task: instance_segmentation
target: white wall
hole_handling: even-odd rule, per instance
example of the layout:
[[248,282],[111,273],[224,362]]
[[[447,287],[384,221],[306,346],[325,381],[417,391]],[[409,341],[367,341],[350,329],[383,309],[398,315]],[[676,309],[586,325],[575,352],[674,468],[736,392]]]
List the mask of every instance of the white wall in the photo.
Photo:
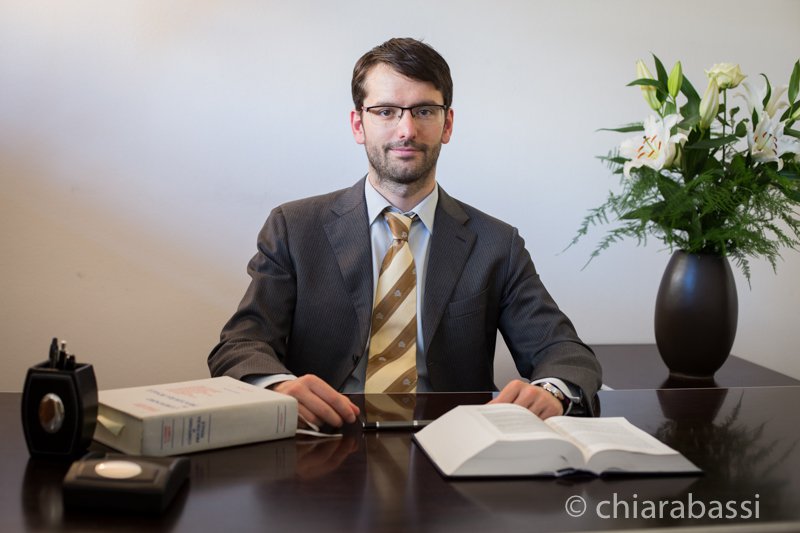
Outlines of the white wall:
[[[455,136],[441,154],[438,177],[448,192],[518,226],[548,287],[588,342],[653,342],[652,311],[658,283],[669,256],[655,240],[641,249],[631,242],[614,248],[580,271],[601,231],[562,254],[588,208],[598,205],[617,182],[594,157],[607,152],[622,137],[596,129],[642,119],[648,110],[637,89],[624,87],[634,76],[634,61],[655,51],[669,66],[679,58],[696,86],[705,86],[702,70],[719,61],[738,62],[754,79],[759,71],[784,84],[800,51],[800,1],[735,2],[541,1],[335,2],[205,1],[141,2],[3,0],[0,4],[0,334],[3,348],[0,390],[21,390],[26,367],[44,359],[51,336],[65,337],[81,360],[93,361],[101,388],[206,377],[205,358],[246,287],[245,264],[254,252],[255,237],[270,208],[284,201],[348,186],[366,171],[363,149],[352,141],[348,127],[350,73],[354,62],[364,51],[394,35],[424,38],[449,60],[455,80]],[[767,264],[754,263],[751,291],[739,276],[740,322],[734,353],[799,378],[800,254],[788,250],[776,276]]]

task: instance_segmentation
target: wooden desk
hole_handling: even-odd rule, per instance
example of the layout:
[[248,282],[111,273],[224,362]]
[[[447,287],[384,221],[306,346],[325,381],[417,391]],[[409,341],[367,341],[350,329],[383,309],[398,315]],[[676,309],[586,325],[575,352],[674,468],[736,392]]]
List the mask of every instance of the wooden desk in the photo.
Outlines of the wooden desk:
[[[0,479],[4,480],[0,502],[0,531],[225,531],[238,532],[257,531],[420,531],[449,532],[597,530],[743,524],[747,531],[800,531],[800,411],[794,408],[800,401],[800,387],[609,391],[600,393],[603,416],[623,416],[683,452],[706,472],[702,477],[655,477],[540,479],[514,479],[446,481],[404,432],[362,433],[358,427],[347,428],[344,439],[314,440],[290,439],[192,455],[191,483],[163,517],[105,515],[63,510],[59,485],[67,466],[29,460],[19,420],[19,394],[0,393],[0,420],[5,433],[0,441]],[[684,519],[632,517],[633,502],[687,502],[742,501],[759,501],[758,518],[743,520]],[[487,395],[436,394],[443,409],[455,403],[483,402]],[[565,502],[578,495],[587,503],[587,513],[577,519],[566,515]],[[603,515],[610,514],[615,504],[619,517],[604,519],[596,513],[599,504]],[[388,494],[375,475],[379,473],[390,482]],[[621,504],[612,501],[628,502],[628,519]],[[378,458],[379,449],[389,453]]]
[[716,374],[713,382],[669,379],[669,371],[659,355],[655,344],[609,344],[605,345],[591,345],[603,369],[603,383],[613,389],[697,388],[713,386],[723,387],[774,386],[800,386],[800,381],[732,355]]

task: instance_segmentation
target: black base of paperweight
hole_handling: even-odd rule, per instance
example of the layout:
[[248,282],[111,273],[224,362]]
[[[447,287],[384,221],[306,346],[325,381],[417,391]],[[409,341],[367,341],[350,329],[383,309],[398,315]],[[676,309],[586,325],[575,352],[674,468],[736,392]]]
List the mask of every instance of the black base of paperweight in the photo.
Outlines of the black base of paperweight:
[[35,458],[69,459],[84,454],[91,442],[97,419],[97,385],[92,364],[76,363],[66,368],[54,367],[51,362],[44,362],[29,368],[23,389],[22,406],[22,422],[27,445],[31,456]]

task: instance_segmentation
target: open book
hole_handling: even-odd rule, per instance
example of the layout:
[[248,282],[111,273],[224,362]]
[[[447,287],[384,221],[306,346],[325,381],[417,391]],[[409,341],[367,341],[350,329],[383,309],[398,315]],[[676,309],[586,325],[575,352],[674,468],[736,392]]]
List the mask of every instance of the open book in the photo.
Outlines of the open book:
[[594,418],[552,417],[544,421],[523,407],[511,404],[494,404],[490,405],[468,405],[456,407],[415,434],[414,438],[444,476],[560,476],[580,471],[599,475],[609,473],[697,473],[701,470],[679,453],[633,425],[624,418]]

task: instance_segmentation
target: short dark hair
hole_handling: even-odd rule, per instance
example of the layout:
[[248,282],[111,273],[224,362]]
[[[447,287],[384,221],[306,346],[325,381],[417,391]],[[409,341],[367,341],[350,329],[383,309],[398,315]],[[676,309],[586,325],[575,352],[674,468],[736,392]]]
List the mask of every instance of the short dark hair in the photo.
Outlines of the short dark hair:
[[351,87],[353,100],[356,110],[360,110],[363,104],[366,93],[365,83],[368,72],[375,66],[382,63],[388,65],[399,73],[414,80],[432,83],[442,94],[445,106],[450,107],[452,103],[453,87],[449,66],[442,56],[430,46],[418,40],[410,38],[393,38],[367,52],[356,62],[353,72]]

